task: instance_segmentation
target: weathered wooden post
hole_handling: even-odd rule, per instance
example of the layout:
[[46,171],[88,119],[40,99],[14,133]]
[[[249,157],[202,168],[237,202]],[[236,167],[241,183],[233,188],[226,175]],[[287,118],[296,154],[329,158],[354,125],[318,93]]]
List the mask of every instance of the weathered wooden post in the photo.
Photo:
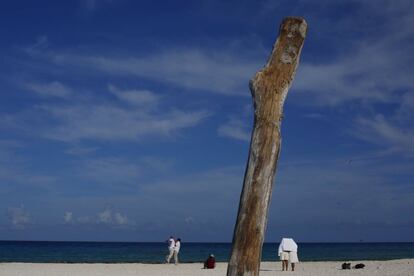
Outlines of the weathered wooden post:
[[307,29],[307,23],[303,18],[295,17],[289,17],[284,19],[280,27],[279,35],[267,64],[262,70],[258,72],[250,82],[250,88],[254,103],[254,126],[251,140],[249,156],[244,178],[243,188],[240,201],[237,219],[234,232],[232,250],[227,272],[227,276],[259,275],[261,255],[267,221],[268,210],[271,197],[275,171],[280,149],[281,138],[280,129],[284,102],[294,77],[297,68]]

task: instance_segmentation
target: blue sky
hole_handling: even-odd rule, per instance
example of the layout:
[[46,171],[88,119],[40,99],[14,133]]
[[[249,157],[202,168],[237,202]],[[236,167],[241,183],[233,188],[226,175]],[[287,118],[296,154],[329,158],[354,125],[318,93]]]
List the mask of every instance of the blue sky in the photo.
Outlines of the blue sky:
[[172,233],[186,241],[231,241],[246,162],[253,119],[248,81],[265,63],[277,35],[279,25],[283,16],[305,16],[309,28],[298,71],[285,105],[282,133],[283,143],[273,194],[266,240],[272,242],[289,235],[301,241],[413,241],[414,178],[414,100],[413,87],[414,3],[408,0],[310,1],[169,1],[86,0],[82,1],[2,1],[0,9],[0,96],[0,239],[53,240],[162,241]]

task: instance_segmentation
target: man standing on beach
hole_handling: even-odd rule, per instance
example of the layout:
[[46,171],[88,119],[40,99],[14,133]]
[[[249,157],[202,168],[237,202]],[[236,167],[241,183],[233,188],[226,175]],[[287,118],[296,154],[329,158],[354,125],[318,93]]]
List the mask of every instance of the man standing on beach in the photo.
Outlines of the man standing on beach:
[[181,240],[182,239],[178,238],[175,243],[174,252],[174,257],[175,265],[179,264],[178,263],[178,256],[180,249],[181,244]]
[[279,246],[278,253],[279,257],[282,262],[282,271],[287,271],[288,269],[288,263],[291,263],[291,268],[293,272],[295,269],[295,264],[299,262],[297,254],[298,247],[296,243],[293,239],[289,238],[283,238]]
[[166,262],[169,263],[173,255],[174,255],[175,241],[173,237],[174,236],[170,236],[169,240],[167,241],[168,243],[168,247],[169,253],[166,257]]

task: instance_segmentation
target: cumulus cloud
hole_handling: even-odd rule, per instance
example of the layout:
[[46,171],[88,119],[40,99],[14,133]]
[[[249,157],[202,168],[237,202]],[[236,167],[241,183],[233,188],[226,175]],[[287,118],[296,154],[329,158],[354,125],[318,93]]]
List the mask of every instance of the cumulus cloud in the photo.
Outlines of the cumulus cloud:
[[196,221],[195,220],[192,216],[188,216],[187,218],[186,216],[184,220],[186,224],[192,224]]
[[18,229],[25,229],[31,222],[31,218],[29,213],[25,210],[24,206],[20,206],[22,207],[12,207],[8,208],[7,212],[7,216],[13,228]]
[[114,216],[114,221],[116,225],[124,225],[131,224],[131,222],[126,215],[123,215],[119,213],[115,213]]
[[64,217],[63,215],[64,223],[69,224],[73,222],[73,213],[71,212],[67,212],[69,211],[65,212]]
[[117,211],[116,211],[111,207],[106,207],[105,209],[99,212],[93,216],[84,215],[80,216],[76,216],[70,211],[65,212],[63,217],[65,224],[78,225],[104,225],[114,227],[129,227],[135,225],[134,221],[128,218],[128,216]]
[[125,226],[132,225],[135,223],[134,222],[130,220],[127,216],[115,211],[110,208],[107,208],[101,212],[97,214],[97,222],[98,224],[102,224],[114,226]]
[[99,223],[103,223],[108,224],[112,222],[112,210],[108,209],[106,209],[100,213],[98,213],[98,221]]

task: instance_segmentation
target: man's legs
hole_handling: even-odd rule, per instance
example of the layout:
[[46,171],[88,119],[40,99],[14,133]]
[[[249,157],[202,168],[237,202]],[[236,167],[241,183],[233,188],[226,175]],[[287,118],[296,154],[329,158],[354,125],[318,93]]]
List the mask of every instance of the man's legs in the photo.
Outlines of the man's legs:
[[176,251],[174,251],[174,259],[176,266],[178,263],[178,252]]
[[293,272],[295,269],[295,263],[291,263],[291,268]]
[[288,269],[288,261],[286,260],[282,260],[282,271],[287,271]]
[[174,253],[174,250],[172,249],[169,250],[169,255],[166,256],[166,262],[169,263],[170,263],[170,261]]

